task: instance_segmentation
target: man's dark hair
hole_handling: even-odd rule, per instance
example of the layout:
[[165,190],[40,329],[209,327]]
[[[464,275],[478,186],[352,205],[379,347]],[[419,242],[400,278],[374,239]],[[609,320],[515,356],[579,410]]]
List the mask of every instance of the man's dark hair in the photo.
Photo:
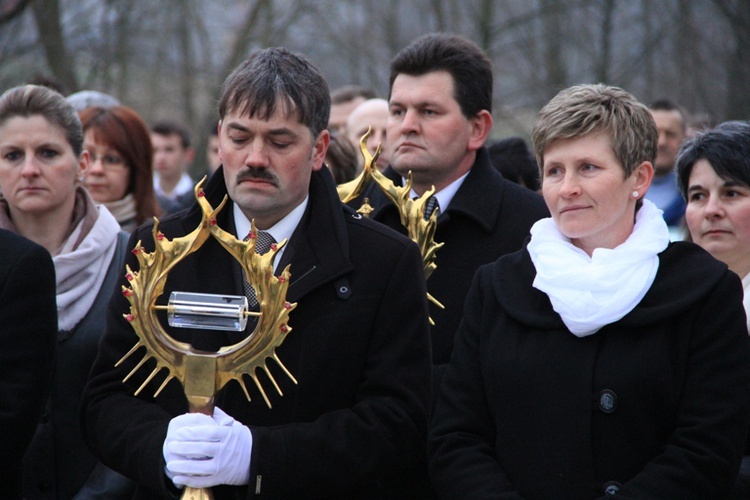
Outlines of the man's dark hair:
[[662,98],[654,101],[647,107],[653,111],[676,111],[680,114],[683,132],[685,132],[687,128],[688,116],[686,110],[672,100],[666,98]]
[[672,111],[674,110],[681,111],[680,107],[676,103],[669,99],[663,98],[664,99],[659,99],[652,102],[648,107],[649,109],[654,110]]
[[335,89],[331,92],[331,104],[339,104],[348,102],[360,97],[366,100],[377,98],[377,93],[372,89],[358,85],[351,84],[342,86]]
[[506,179],[525,186],[534,191],[538,191],[541,187],[540,172],[534,157],[523,138],[519,137],[507,137],[490,144],[487,148],[492,163]]
[[308,127],[314,138],[327,127],[331,102],[328,84],[321,74],[304,56],[293,53],[283,48],[267,48],[253,54],[236,68],[227,78],[223,84],[219,103],[219,115],[223,120],[227,113],[236,111],[267,121],[276,111],[278,106],[287,117],[296,116],[300,122]]
[[493,76],[491,63],[487,56],[475,43],[458,35],[445,33],[432,33],[417,38],[395,56],[390,65],[390,94],[395,79],[400,74],[418,76],[437,71],[447,71],[452,77],[454,84],[454,96],[466,118],[474,117],[482,110],[492,111]]
[[191,145],[191,137],[188,128],[178,122],[170,120],[163,120],[155,123],[151,128],[152,133],[163,136],[179,135],[182,147],[187,150]]

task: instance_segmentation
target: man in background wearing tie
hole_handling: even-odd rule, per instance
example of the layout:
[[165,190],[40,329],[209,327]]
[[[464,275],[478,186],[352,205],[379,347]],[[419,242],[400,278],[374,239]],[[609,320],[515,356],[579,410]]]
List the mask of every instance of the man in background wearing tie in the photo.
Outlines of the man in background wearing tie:
[[[439,212],[434,241],[445,243],[436,253],[436,269],[426,283],[429,293],[446,307],[442,310],[430,302],[430,316],[435,323],[431,330],[435,391],[452,352],[454,335],[460,322],[464,299],[474,274],[480,265],[494,261],[502,255],[520,249],[534,222],[549,215],[541,196],[504,179],[492,165],[484,145],[492,127],[492,100],[493,78],[491,64],[485,54],[472,42],[457,35],[439,33],[420,36],[397,54],[390,64],[389,116],[386,129],[390,167],[383,173],[398,185],[403,185],[408,173],[412,174],[413,198],[435,186]],[[369,217],[403,232],[398,211],[374,183],[362,197],[350,203],[356,210],[366,195],[375,209]]]
[[[372,498],[382,494],[382,485],[391,477],[416,464],[424,454],[430,399],[430,351],[424,279],[418,247],[406,237],[364,218],[339,202],[332,176],[322,163],[329,143],[330,96],[326,81],[307,60],[284,49],[272,48],[254,53],[225,80],[219,104],[219,152],[223,163],[204,188],[204,197],[216,208],[226,194],[230,199],[215,222],[238,239],[245,239],[252,222],[276,241],[289,241],[276,256],[276,274],[289,263],[291,276],[286,300],[297,303],[289,318],[290,333],[275,353],[297,380],[296,386],[273,361],[267,364],[284,396],[268,390],[273,408],[268,408],[253,384],[247,383],[252,399],[249,403],[239,385],[232,381],[216,396],[214,415],[189,414],[181,386],[172,380],[156,398],[152,397],[162,377],[158,376],[136,397],[133,393],[146,378],[148,368],[122,383],[137,359],[112,367],[138,340],[124,317],[130,303],[119,293],[110,306],[108,323],[82,404],[83,432],[90,446],[104,462],[140,484],[135,498],[168,497],[184,486],[211,487],[216,500],[265,496],[271,498]],[[174,267],[168,278],[163,297],[174,291],[242,295],[243,270],[213,237],[199,249]],[[238,342],[252,330],[238,333],[167,329],[175,339],[209,352]],[[201,222],[201,208],[196,204],[188,211],[164,219],[159,228],[169,240],[187,234]],[[129,244],[142,240],[146,251],[154,250],[151,226],[135,232]],[[127,263],[135,270],[139,266],[133,257]]]
[[[549,215],[541,196],[502,177],[491,163],[484,144],[492,128],[492,102],[493,76],[490,60],[473,42],[454,34],[438,33],[420,36],[397,54],[390,65],[389,117],[386,126],[386,146],[391,165],[382,173],[401,187],[410,171],[412,176],[412,197],[420,196],[434,186],[436,200],[427,200],[425,213],[434,206],[439,210],[434,241],[445,243],[437,252],[435,262],[437,266],[426,283],[429,293],[446,308],[442,309],[430,302],[433,378],[433,395],[437,396],[443,373],[451,357],[455,333],[461,320],[464,300],[475,272],[480,266],[521,248],[534,222]],[[357,209],[366,196],[374,209],[369,217],[404,233],[398,211],[374,182],[363,195],[348,204]],[[402,491],[396,493],[405,498],[434,498],[435,494],[429,483],[424,462],[403,476]]]

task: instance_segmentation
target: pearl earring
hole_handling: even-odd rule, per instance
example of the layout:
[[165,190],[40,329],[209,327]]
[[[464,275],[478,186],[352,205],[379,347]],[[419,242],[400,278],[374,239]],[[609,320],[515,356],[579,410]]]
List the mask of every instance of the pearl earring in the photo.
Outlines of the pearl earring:
[[639,192],[634,190],[632,194],[633,198],[638,198],[639,196]]

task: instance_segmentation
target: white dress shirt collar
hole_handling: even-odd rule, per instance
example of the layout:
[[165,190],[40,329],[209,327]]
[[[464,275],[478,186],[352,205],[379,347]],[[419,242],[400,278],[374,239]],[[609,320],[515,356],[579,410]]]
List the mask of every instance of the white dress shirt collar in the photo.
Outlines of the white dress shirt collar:
[[[465,180],[469,173],[468,171],[467,173],[457,179],[434,195],[437,198],[440,210],[440,213],[444,213],[458,190]],[[412,189],[410,195],[413,198],[420,196]],[[406,179],[403,179],[403,185],[406,185]]]
[[[309,194],[301,203],[273,226],[265,231],[269,232],[278,243],[284,240],[289,240],[301,220],[303,216],[309,201]],[[235,224],[235,235],[239,240],[243,240],[251,230],[251,223],[236,203],[233,203],[233,212]],[[276,254],[274,261],[274,266],[277,266],[286,247],[282,247],[280,251]]]

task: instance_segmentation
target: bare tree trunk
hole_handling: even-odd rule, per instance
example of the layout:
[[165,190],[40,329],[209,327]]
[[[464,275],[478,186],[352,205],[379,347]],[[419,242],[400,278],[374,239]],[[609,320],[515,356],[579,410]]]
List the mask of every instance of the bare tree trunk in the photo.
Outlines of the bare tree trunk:
[[383,35],[389,54],[393,57],[406,44],[400,29],[399,21],[402,10],[402,2],[399,0],[389,0],[385,5],[384,13],[386,13],[383,19],[382,27]]
[[463,31],[463,14],[465,14],[467,10],[464,4],[466,0],[446,0],[447,4],[446,9],[448,13],[448,17],[447,21],[448,31],[456,32],[458,33]]
[[[185,120],[191,127],[195,126],[196,119],[195,108],[195,93],[194,89],[195,81],[194,75],[196,67],[192,51],[191,36],[192,32],[191,27],[192,27],[191,14],[192,10],[190,5],[185,5],[180,11],[180,17],[182,21],[177,29],[177,33],[180,59],[180,85],[182,97],[182,108],[185,114]],[[189,4],[189,0],[184,0],[184,3]]]
[[708,111],[721,120],[750,117],[750,11],[747,0],[659,0],[622,1],[614,0],[383,0],[369,3],[357,0],[261,0],[213,2],[194,0],[161,0],[157,3],[140,0],[0,0],[0,85],[7,87],[26,80],[39,70],[39,53],[48,67],[43,69],[68,89],[93,88],[107,91],[137,108],[148,122],[168,114],[185,120],[194,132],[207,128],[203,119],[213,107],[219,84],[257,45],[285,45],[302,51],[317,62],[333,85],[368,82],[382,93],[387,92],[388,63],[395,54],[419,34],[439,29],[463,33],[484,48],[497,67],[499,99],[510,109],[519,110],[518,124],[529,120],[524,111],[539,107],[561,88],[573,83],[597,79],[628,88],[647,101],[667,94],[695,111]]
[[714,2],[726,18],[731,28],[734,40],[734,48],[733,57],[728,58],[728,86],[726,96],[726,107],[725,114],[727,119],[738,119],[747,120],[750,115],[750,62],[750,10],[745,0],[714,0]]
[[604,83],[610,83],[609,71],[609,66],[612,55],[611,50],[611,34],[613,23],[613,17],[615,8],[615,4],[614,0],[605,0],[602,3],[602,22],[600,36],[600,44],[601,48],[597,65],[596,74],[597,82]]
[[24,12],[26,8],[29,4],[31,0],[18,0],[13,4],[7,5],[7,4],[3,6],[2,10],[0,10],[0,25],[4,24],[12,20]]
[[[152,113],[160,108],[163,99],[162,86],[162,80],[169,74],[169,70],[165,64],[157,63],[152,65],[151,71],[147,75],[148,80],[147,85],[148,90],[146,102],[144,108],[148,113]],[[154,61],[168,61],[169,43],[173,35],[171,29],[155,30],[153,35],[154,41]],[[174,8],[174,4],[170,2],[165,10],[155,14],[158,24],[166,26]]]
[[447,31],[447,25],[446,16],[443,9],[442,0],[431,0],[429,5],[432,12],[435,18],[436,24],[436,31]]
[[479,5],[478,12],[476,18],[475,28],[477,32],[477,39],[479,44],[485,51],[492,60],[493,47],[495,32],[494,28],[495,14],[495,2],[492,0],[482,0]]
[[543,56],[544,65],[546,69],[546,80],[545,85],[549,91],[548,93],[552,95],[567,85],[567,73],[562,50],[563,44],[561,12],[558,9],[555,0],[541,0],[540,13],[542,17]]
[[[728,100],[726,113],[727,119],[738,119],[747,120],[750,115],[750,73],[750,15],[744,10],[743,22],[745,27],[734,25],[735,46],[734,59],[730,66],[729,81],[727,96]],[[738,16],[743,16],[743,12],[738,12]]]
[[652,0],[642,0],[641,4],[643,28],[644,36],[641,37],[642,68],[647,86],[647,89],[654,81],[655,74],[654,59],[654,53],[652,40],[654,31],[653,22],[653,5]]
[[37,0],[31,3],[39,35],[39,40],[43,46],[48,65],[53,75],[60,80],[71,93],[79,90],[78,81],[74,72],[73,59],[67,55],[65,42],[60,21],[60,8],[58,0]]
[[696,31],[693,24],[693,6],[691,0],[679,0],[678,6],[676,38],[674,46],[675,54],[675,61],[677,62],[679,74],[688,76],[685,78],[680,78],[676,83],[675,93],[680,96],[682,101],[690,102],[694,101],[694,84],[691,80],[697,69],[695,62],[696,50],[685,50],[685,48],[690,47],[695,43],[695,37]]
[[240,62],[244,60],[250,46],[251,40],[257,26],[262,12],[271,8],[272,0],[256,0],[248,10],[244,21],[237,31],[237,36],[228,56],[224,62],[220,78],[222,81]]
[[117,20],[115,30],[115,45],[113,48],[113,61],[118,69],[115,85],[115,92],[123,102],[129,102],[128,94],[130,79],[130,64],[132,52],[130,44],[130,35],[132,28],[132,18],[133,0],[121,0],[117,3],[113,2],[113,6],[116,10],[116,16]]

